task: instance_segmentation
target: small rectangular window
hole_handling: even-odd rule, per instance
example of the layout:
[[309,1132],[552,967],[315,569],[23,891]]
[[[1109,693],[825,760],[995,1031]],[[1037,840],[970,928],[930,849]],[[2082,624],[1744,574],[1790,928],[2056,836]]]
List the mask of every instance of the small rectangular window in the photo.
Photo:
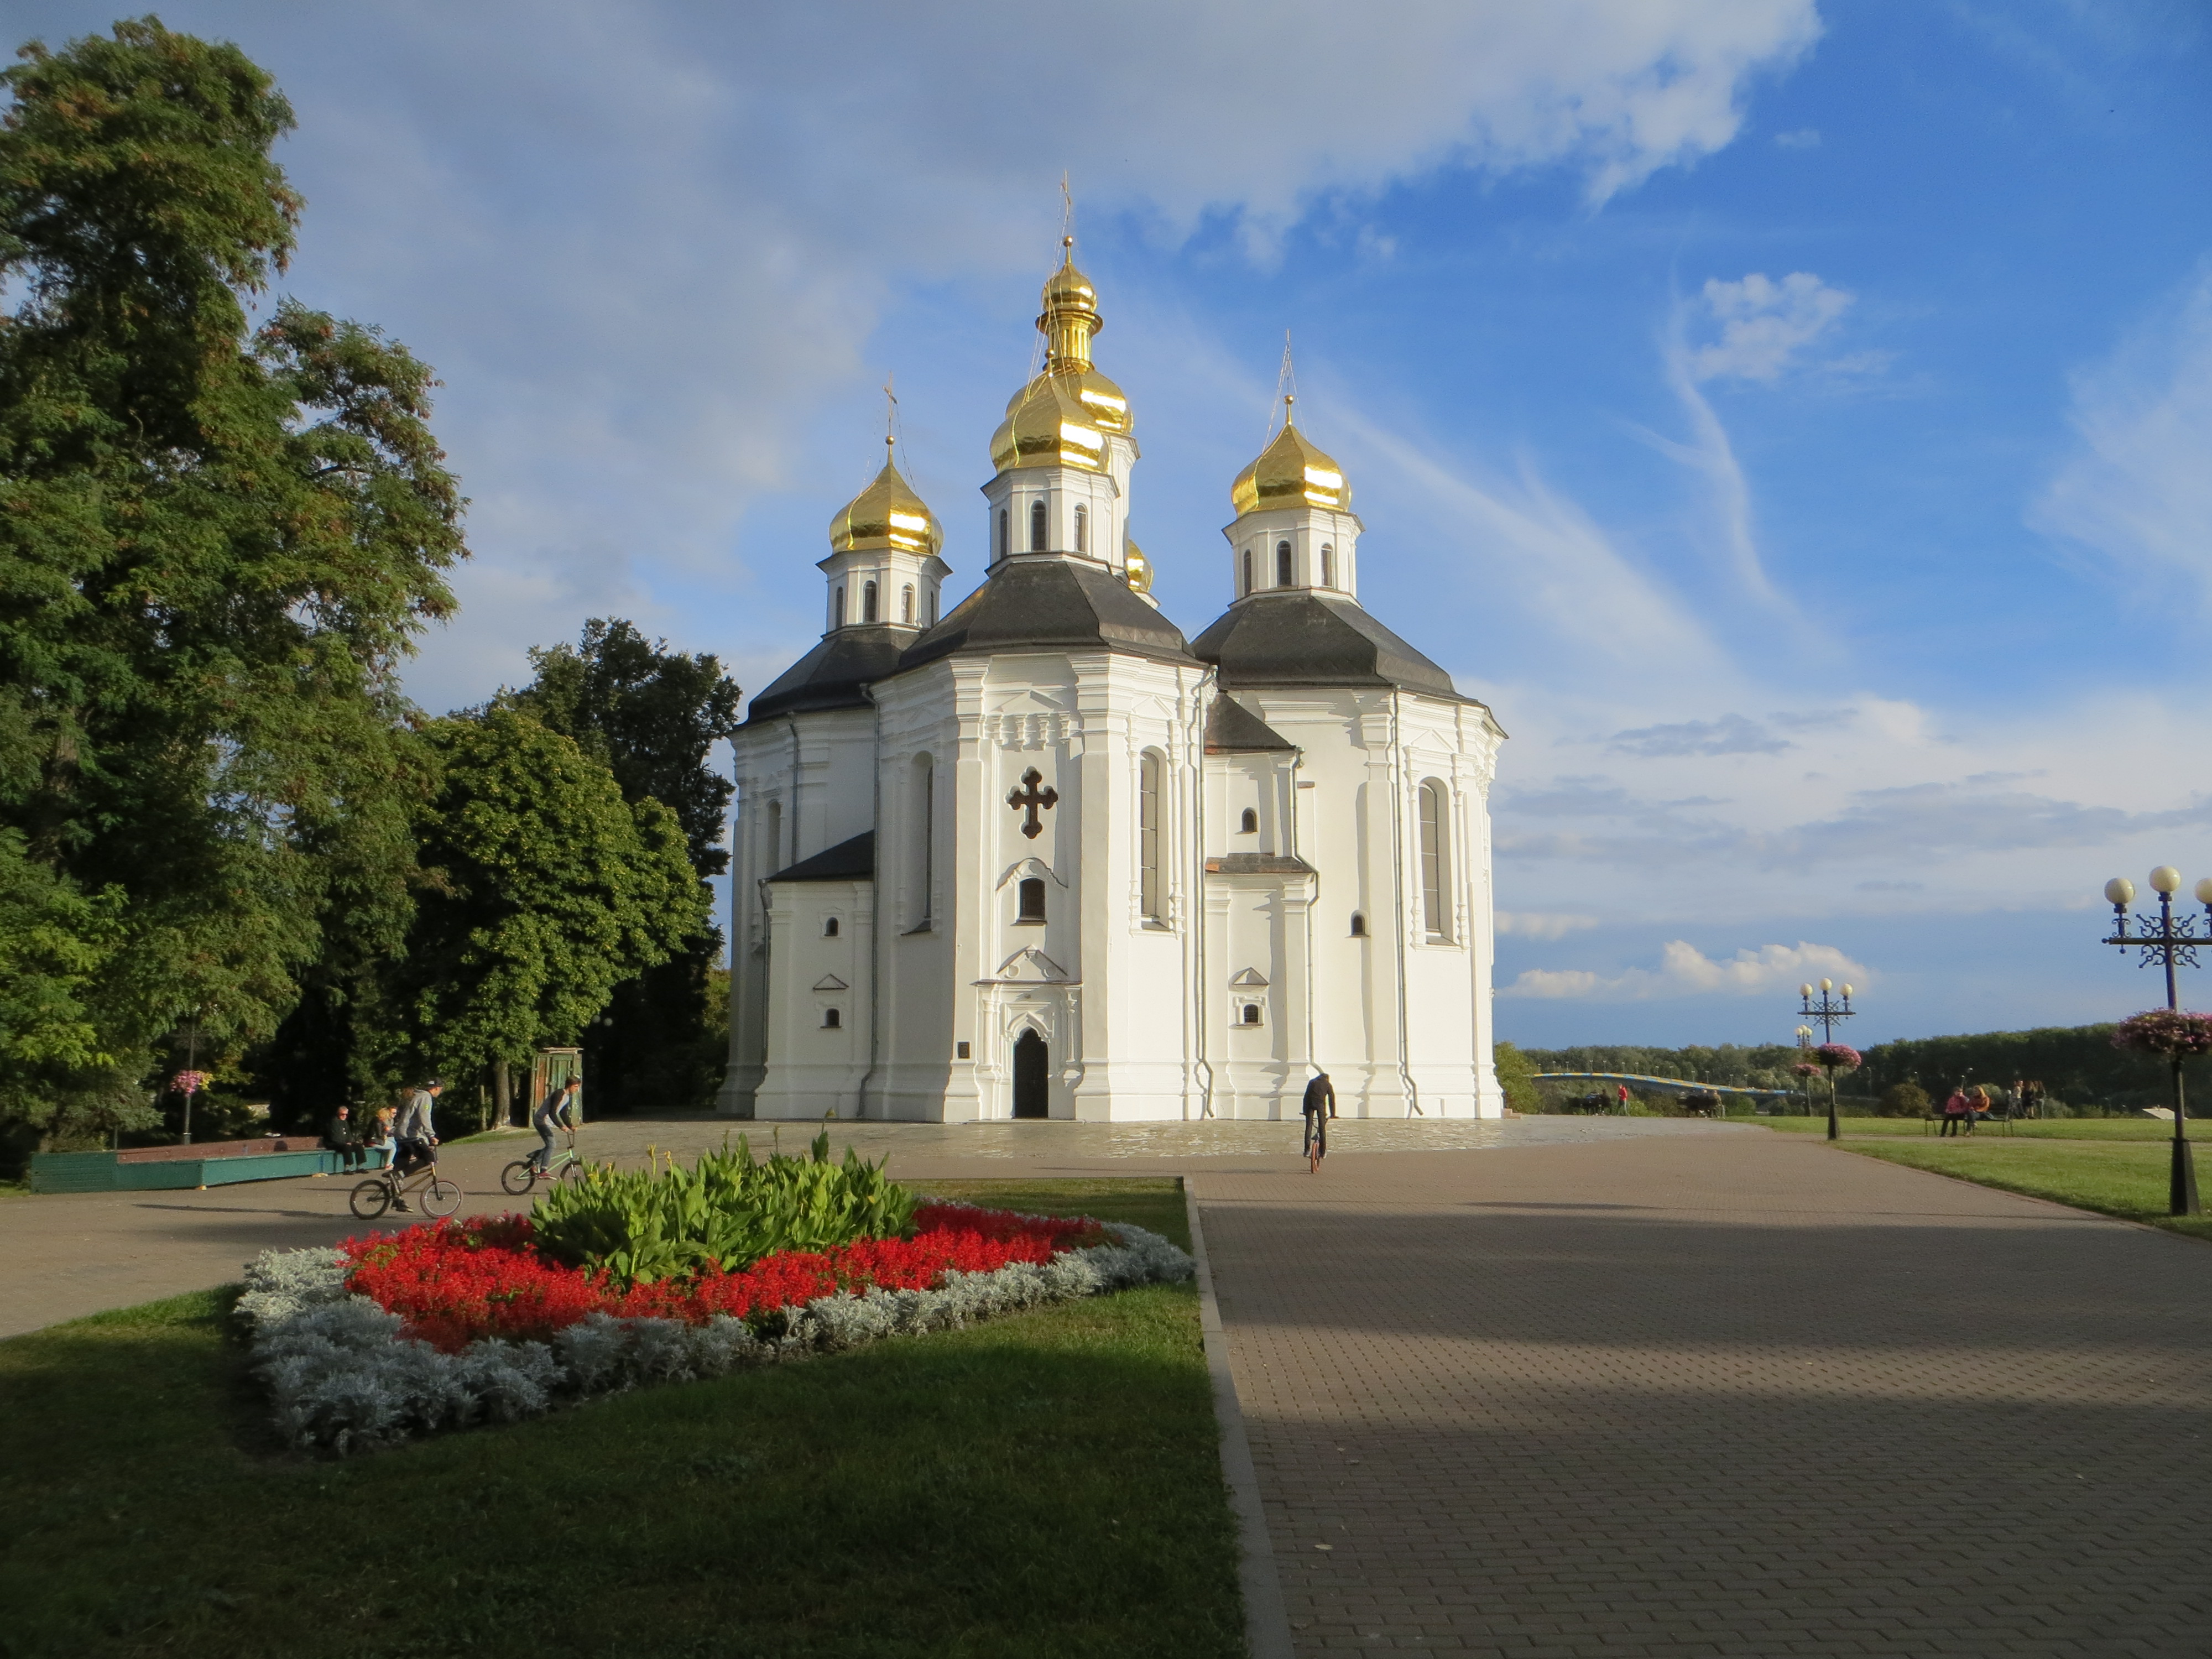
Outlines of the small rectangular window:
[[1018,922],[1043,922],[1046,919],[1046,900],[1045,882],[1040,878],[1032,878],[1021,880],[1018,885]]

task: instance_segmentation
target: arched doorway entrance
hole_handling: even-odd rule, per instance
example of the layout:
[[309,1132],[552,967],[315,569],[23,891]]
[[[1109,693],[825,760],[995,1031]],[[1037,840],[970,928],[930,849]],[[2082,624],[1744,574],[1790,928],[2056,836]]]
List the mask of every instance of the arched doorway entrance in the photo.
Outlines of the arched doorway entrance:
[[1013,1047],[1013,1115],[1017,1118],[1046,1118],[1048,1115],[1048,1046],[1034,1028],[1024,1030]]

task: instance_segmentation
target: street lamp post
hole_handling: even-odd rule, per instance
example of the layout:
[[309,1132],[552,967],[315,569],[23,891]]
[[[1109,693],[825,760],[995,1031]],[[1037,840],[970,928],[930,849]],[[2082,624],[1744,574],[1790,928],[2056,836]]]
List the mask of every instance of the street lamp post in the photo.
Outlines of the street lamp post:
[[[2183,882],[2178,869],[2161,865],[2148,878],[2160,900],[2158,917],[2136,916],[2137,931],[2130,933],[2129,908],[2136,896],[2133,883],[2118,877],[2106,883],[2103,893],[2115,912],[2114,933],[2101,943],[2141,951],[2141,966],[2160,962],[2164,969],[2167,1011],[2178,1012],[2177,965],[2198,966],[2197,948],[2212,944],[2212,877],[2198,880],[2193,892],[2206,910],[2206,933],[2197,933],[2195,917],[2173,915],[2172,898]],[[2187,1136],[2182,1054],[2176,1051],[2171,1057],[2174,1125],[2170,1167],[2170,1213],[2177,1216],[2201,1213],[2191,1150]]]
[[[1856,1016],[1850,1005],[1853,988],[1848,984],[1843,985],[1839,1001],[1831,994],[1837,989],[1832,981],[1825,977],[1820,981],[1818,1003],[1814,1000],[1814,988],[1809,984],[1801,985],[1801,1017],[1820,1021],[1823,1048],[1832,1045],[1835,1024]],[[1834,1069],[1823,1060],[1830,1086],[1830,1096],[1826,1138],[1832,1141],[1840,1139]]]

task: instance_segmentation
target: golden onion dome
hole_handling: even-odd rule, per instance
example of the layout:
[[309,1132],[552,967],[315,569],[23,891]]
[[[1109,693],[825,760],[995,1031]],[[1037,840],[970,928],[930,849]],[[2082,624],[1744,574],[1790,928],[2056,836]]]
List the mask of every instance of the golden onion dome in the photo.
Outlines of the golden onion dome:
[[1350,508],[1351,491],[1336,461],[1306,440],[1289,420],[1286,404],[1286,420],[1282,431],[1263,453],[1237,475],[1232,485],[1232,502],[1238,515],[1265,508],[1303,505],[1343,510]]
[[1152,569],[1149,561],[1133,540],[1125,540],[1126,580],[1130,588],[1139,593],[1149,593],[1152,586]]
[[1023,465],[1068,465],[1101,471],[1106,464],[1108,435],[1127,435],[1133,429],[1129,403],[1121,388],[1091,365],[1091,340],[1103,325],[1092,282],[1072,263],[1072,239],[1064,239],[1065,260],[1043,287],[1036,326],[1048,342],[1044,370],[1015,393],[991,442],[992,460],[1000,471]]
[[872,483],[832,518],[830,532],[832,553],[886,548],[935,556],[943,544],[942,528],[924,501],[901,475],[887,453],[886,464]]

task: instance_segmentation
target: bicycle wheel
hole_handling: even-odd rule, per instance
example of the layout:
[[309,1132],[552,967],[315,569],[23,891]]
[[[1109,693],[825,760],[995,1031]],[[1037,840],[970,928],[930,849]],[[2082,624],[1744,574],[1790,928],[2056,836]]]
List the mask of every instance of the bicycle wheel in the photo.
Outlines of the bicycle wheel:
[[502,1169],[501,1178],[503,1191],[511,1195],[520,1195],[530,1191],[534,1182],[535,1174],[534,1167],[527,1158],[511,1163]]
[[392,1203],[392,1193],[386,1182],[381,1177],[362,1181],[354,1188],[349,1197],[349,1206],[354,1215],[362,1220],[373,1220],[382,1216]]
[[586,1166],[580,1159],[572,1157],[560,1170],[557,1178],[563,1184],[581,1182],[586,1173]]
[[442,1218],[451,1216],[459,1207],[464,1194],[458,1182],[433,1174],[421,1190],[420,1200],[424,1212],[434,1217]]

